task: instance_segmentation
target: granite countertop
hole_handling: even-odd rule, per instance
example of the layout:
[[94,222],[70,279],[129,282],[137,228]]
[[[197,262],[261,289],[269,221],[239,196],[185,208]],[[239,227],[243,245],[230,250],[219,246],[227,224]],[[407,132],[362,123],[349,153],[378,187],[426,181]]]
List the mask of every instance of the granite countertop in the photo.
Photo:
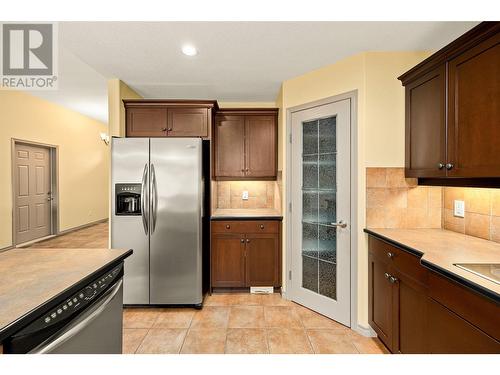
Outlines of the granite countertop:
[[278,210],[274,209],[216,209],[211,216],[211,220],[219,220],[242,219],[255,219],[282,220],[282,215]]
[[421,263],[426,267],[450,277],[457,281],[478,289],[500,300],[500,285],[496,283],[455,266],[456,263],[489,263],[500,264],[500,243],[486,240],[442,229],[389,229],[367,228],[366,232],[401,247],[405,250],[421,256]]
[[90,282],[95,275],[106,268],[118,263],[131,254],[133,250],[103,249],[42,249],[31,248],[27,249],[15,249],[0,253],[0,274],[2,278],[0,285],[0,342],[6,337],[13,328],[37,312],[37,310],[84,280]]

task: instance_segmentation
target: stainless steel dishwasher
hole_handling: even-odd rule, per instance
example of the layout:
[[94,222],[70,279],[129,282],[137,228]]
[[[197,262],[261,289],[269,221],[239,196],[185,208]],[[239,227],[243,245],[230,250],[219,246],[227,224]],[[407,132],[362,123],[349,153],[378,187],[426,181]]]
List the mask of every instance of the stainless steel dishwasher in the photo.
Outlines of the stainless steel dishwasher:
[[19,353],[42,354],[46,353],[61,354],[122,354],[123,270],[123,264],[100,275],[59,304],[36,318],[29,324],[9,338],[4,345],[7,353]]

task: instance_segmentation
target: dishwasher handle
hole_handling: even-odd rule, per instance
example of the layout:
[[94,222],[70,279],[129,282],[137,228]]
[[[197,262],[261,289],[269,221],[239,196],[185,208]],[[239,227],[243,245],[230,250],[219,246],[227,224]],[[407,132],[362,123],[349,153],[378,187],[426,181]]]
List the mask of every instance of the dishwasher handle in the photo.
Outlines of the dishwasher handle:
[[103,295],[100,301],[95,304],[72,324],[71,324],[54,338],[50,338],[32,350],[29,354],[43,354],[48,353],[79,333],[85,328],[96,318],[103,312],[119,291],[123,283],[123,279],[121,279]]

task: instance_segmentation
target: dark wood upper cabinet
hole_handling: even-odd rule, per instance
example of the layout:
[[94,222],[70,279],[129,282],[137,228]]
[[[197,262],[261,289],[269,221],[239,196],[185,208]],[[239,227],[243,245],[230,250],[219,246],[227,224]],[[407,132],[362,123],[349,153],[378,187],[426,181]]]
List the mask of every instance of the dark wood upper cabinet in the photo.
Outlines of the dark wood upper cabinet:
[[271,177],[276,176],[277,142],[277,125],[275,116],[245,116],[245,124],[246,174],[247,177],[257,178],[264,177]]
[[135,107],[133,108],[128,108],[126,112],[126,132],[127,136],[136,137],[162,137],[167,135],[167,110],[163,108],[147,107]]
[[221,109],[216,116],[214,134],[214,151],[215,159],[214,178],[219,179],[276,179],[277,167],[277,121],[278,109]]
[[440,177],[446,176],[446,133],[445,108],[446,72],[445,67],[441,66],[420,77],[406,86],[406,159],[406,173],[407,177],[435,176]]
[[126,112],[126,137],[194,137],[211,138],[210,130],[212,126],[212,120],[214,113],[218,107],[216,101],[186,100],[144,100],[124,100]]
[[214,132],[215,164],[215,176],[220,177],[235,177],[240,178],[245,176],[245,120],[243,116],[217,116]]
[[169,126],[168,131],[168,136],[179,137],[208,137],[209,121],[209,110],[206,108],[170,108],[168,111],[168,122]]
[[500,147],[500,32],[448,62],[448,158],[453,167],[447,174],[452,177],[500,177],[500,159],[497,154]]
[[483,22],[398,78],[405,85],[406,107],[406,176],[424,179],[428,182],[438,179],[442,185],[450,184],[459,185],[461,180],[467,185],[491,184],[493,178],[500,182],[500,159],[497,155],[497,151],[500,147],[500,86],[500,22]]

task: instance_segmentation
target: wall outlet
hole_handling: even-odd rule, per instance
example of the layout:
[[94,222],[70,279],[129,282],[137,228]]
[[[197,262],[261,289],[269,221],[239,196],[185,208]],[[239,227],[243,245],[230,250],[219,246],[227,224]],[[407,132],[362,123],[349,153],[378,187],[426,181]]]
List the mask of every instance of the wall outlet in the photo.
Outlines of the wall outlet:
[[249,195],[248,190],[247,192],[246,190],[242,192],[242,200],[247,200],[249,199]]
[[465,209],[464,205],[464,201],[460,200],[454,200],[454,216],[464,218]]

